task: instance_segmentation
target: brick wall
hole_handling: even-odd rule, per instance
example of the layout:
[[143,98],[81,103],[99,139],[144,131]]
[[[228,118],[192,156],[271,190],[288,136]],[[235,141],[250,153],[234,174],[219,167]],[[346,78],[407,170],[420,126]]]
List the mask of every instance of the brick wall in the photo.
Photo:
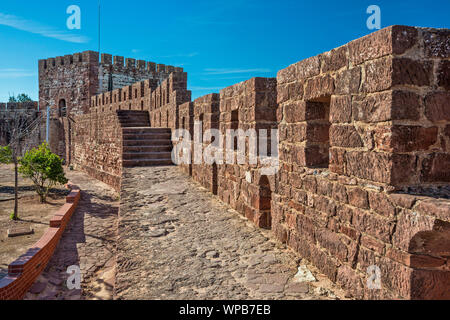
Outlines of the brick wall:
[[8,270],[8,275],[0,280],[0,300],[18,300],[22,299],[38,277],[46,267],[51,258],[68,223],[78,204],[81,194],[77,186],[69,186],[72,190],[66,199],[66,204],[57,211],[50,222],[50,226],[38,242],[37,242],[23,255],[9,265]]
[[[206,95],[197,99],[193,103],[193,115],[194,127],[196,122],[199,124],[194,128],[198,133],[198,138],[204,137],[205,132],[212,129],[219,130],[219,118],[220,96],[214,93],[212,94]],[[202,161],[199,163],[195,162],[194,155],[193,153],[192,175],[193,179],[198,182],[204,187],[214,194],[218,193],[217,187],[218,183],[218,171],[217,164],[209,164]],[[204,143],[204,139],[201,140],[195,140],[195,145],[193,147],[200,151],[202,156],[205,152],[209,152],[206,149],[212,140],[213,139],[207,139],[208,143]],[[199,133],[201,129],[202,134]]]
[[[187,102],[179,105],[179,129],[185,130],[189,133],[188,141],[194,137],[194,106],[192,102]],[[180,163],[180,168],[188,175],[192,176],[193,172],[193,164],[189,162],[187,163]],[[180,151],[179,156],[183,157],[186,151],[192,159],[193,151],[193,144],[184,148]],[[174,141],[174,148],[177,148],[177,144],[181,142],[183,138],[181,138],[181,141]]]
[[[233,153],[236,161],[232,165],[225,159],[225,164],[218,166],[218,194],[221,199],[240,212],[260,227],[270,228],[270,184],[274,187],[275,181],[274,176],[261,176],[261,163],[259,157],[256,164],[250,164],[250,144],[248,136],[241,142],[233,137],[227,135],[227,130],[242,130],[247,133],[249,129],[256,129],[257,135],[261,129],[269,130],[277,127],[276,118],[276,103],[277,99],[276,84],[276,78],[254,78],[249,80],[221,90],[220,95],[220,130],[224,137],[225,157]],[[238,164],[238,156],[237,147],[240,143],[245,146],[245,164]],[[252,153],[257,152],[259,143],[257,143]],[[227,138],[233,143],[233,147],[227,144]]]
[[191,91],[187,90],[187,73],[181,72],[174,72],[155,89],[151,92],[149,102],[150,100],[150,121],[152,127],[169,128],[173,130],[179,128],[179,122],[178,109],[181,104],[191,101]]
[[[448,298],[450,275],[443,245],[448,246],[450,237],[450,203],[446,200],[434,200],[425,196],[431,189],[437,197],[444,197],[448,188],[449,158],[449,146],[445,131],[448,125],[449,109],[444,106],[449,93],[442,76],[449,57],[449,31],[444,31],[395,26],[374,33],[331,51],[295,64],[277,73],[278,89],[280,141],[280,157],[279,188],[275,190],[273,197],[272,223],[276,236],[310,260],[333,281],[337,282],[358,298]],[[372,265],[379,266],[382,277],[382,290],[367,289],[367,268]],[[393,191],[419,192],[420,196],[397,194]],[[440,246],[436,239],[443,240]]]
[[[276,175],[260,175],[261,165],[200,164],[192,166],[192,178],[213,192],[217,181],[218,197],[261,227],[271,227],[275,236],[309,260],[333,281],[341,285],[353,297],[369,299],[392,298],[417,299],[449,299],[450,277],[448,250],[450,246],[449,133],[449,30],[442,30],[394,26],[382,30],[320,55],[306,59],[278,72],[277,79],[254,79],[223,89],[220,93],[220,110],[219,127],[223,134],[228,129],[279,128],[280,141],[279,150],[280,169]],[[192,121],[199,120],[205,108],[212,108],[215,95],[209,95],[195,100]],[[368,289],[367,280],[373,267],[381,273],[381,289]],[[213,127],[216,123],[203,114],[204,126]],[[155,123],[165,118],[154,115]]]
[[75,167],[87,173],[93,177],[108,184],[118,190],[120,189],[120,183],[122,171],[122,150],[123,144],[122,129],[115,111],[110,111],[100,112],[100,110],[96,110],[97,112],[79,116],[75,118],[72,130],[71,143],[73,152],[72,162]]

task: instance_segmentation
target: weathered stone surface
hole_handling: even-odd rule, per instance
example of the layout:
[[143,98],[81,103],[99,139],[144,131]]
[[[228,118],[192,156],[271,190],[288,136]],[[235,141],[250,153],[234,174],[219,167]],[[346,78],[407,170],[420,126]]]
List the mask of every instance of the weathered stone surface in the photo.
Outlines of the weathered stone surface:
[[[192,182],[175,167],[155,167],[151,168],[127,168],[123,175],[120,213],[118,251],[118,271],[116,276],[115,297],[119,299],[249,299],[288,299],[297,298],[320,299],[333,299],[329,296],[317,295],[306,286],[299,283],[295,277],[299,269],[307,268],[305,264],[297,265],[297,259],[294,254],[271,241],[259,230],[245,223],[236,212],[227,208]],[[153,225],[166,230],[167,235],[157,238],[147,237]],[[153,193],[155,184],[164,185],[168,192]],[[150,215],[146,214],[149,205],[161,208]],[[125,261],[132,261],[136,268],[130,265],[125,268]],[[172,185],[180,186],[176,192],[172,192]],[[139,196],[143,191],[146,196]]]
[[353,148],[362,147],[363,143],[361,138],[354,126],[350,125],[332,125],[330,129],[330,146],[342,147]]
[[305,91],[305,100],[314,100],[329,99],[334,92],[335,86],[333,78],[327,75],[323,76],[319,76],[309,79],[306,84]]
[[401,54],[414,45],[417,40],[417,31],[414,27],[396,26],[391,26],[349,43],[349,52],[352,63],[357,64],[393,53],[396,54]]
[[427,57],[436,58],[450,58],[450,30],[430,30],[424,32],[424,37],[425,53]]
[[450,154],[442,153],[436,153],[429,156],[423,160],[422,167],[422,180],[426,182],[440,181],[445,182],[450,182],[450,173],[448,169],[450,165]]
[[448,92],[435,92],[426,96],[425,101],[425,114],[429,120],[434,122],[443,121],[450,121],[450,107],[449,109],[450,93]]
[[383,126],[377,127],[374,137],[375,143],[378,150],[392,152],[406,152],[427,150],[437,142],[438,127],[429,127],[398,125],[392,126]]
[[349,204],[359,208],[365,209],[369,209],[369,204],[367,191],[364,190],[358,187],[353,187],[355,188],[347,188],[348,200]]
[[348,64],[347,53],[348,49],[346,45],[341,47],[337,48],[325,53],[321,54],[319,57],[322,63],[322,72],[325,73],[330,71],[334,71],[338,70],[342,68]]
[[445,60],[440,62],[438,70],[438,85],[446,89],[446,90],[450,90],[450,60]]
[[352,111],[352,97],[349,95],[341,96],[337,96],[333,95],[331,99],[330,108],[330,123],[346,123],[351,121]]

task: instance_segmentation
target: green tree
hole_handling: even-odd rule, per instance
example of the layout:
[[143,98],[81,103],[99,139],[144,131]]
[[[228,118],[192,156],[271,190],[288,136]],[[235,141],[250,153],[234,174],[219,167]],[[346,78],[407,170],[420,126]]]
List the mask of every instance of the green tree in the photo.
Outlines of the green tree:
[[16,98],[17,102],[29,102],[34,101],[26,94],[23,93],[18,95],[17,96]]
[[18,94],[16,98],[14,95],[9,97],[9,102],[13,103],[14,102],[29,102],[33,101],[27,94],[23,93],[19,94]]
[[13,157],[12,150],[10,146],[6,146],[2,147],[0,145],[0,163],[4,164],[8,164],[13,162]]
[[19,160],[20,164],[19,172],[25,177],[31,179],[40,198],[41,203],[45,202],[50,189],[52,187],[58,184],[64,184],[68,181],[65,176],[62,161],[59,156],[51,152],[47,144],[44,143],[37,148],[32,149],[25,153],[25,155]]

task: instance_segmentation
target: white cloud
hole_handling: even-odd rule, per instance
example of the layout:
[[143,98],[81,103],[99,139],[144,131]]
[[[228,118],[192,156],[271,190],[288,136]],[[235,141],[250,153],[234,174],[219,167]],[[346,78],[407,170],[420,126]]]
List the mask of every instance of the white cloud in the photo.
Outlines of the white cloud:
[[217,75],[232,74],[253,73],[268,73],[272,71],[269,69],[259,68],[249,69],[245,69],[233,68],[235,69],[227,68],[219,68],[217,69],[212,68],[208,69],[205,69],[205,75]]
[[34,21],[28,20],[12,15],[0,13],[0,25],[4,25],[23,31],[29,32],[34,34],[38,34],[45,37],[57,39],[63,41],[75,43],[87,43],[90,39],[86,37],[67,31],[58,30],[52,27],[46,26]]
[[38,75],[36,73],[29,70],[21,69],[16,69],[10,68],[12,69],[0,69],[0,78],[5,79],[21,78],[26,77],[33,77]]

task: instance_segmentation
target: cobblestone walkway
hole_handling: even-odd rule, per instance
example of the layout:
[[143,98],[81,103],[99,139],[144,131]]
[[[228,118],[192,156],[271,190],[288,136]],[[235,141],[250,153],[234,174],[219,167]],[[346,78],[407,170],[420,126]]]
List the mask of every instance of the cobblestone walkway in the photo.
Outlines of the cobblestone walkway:
[[[258,229],[191,180],[176,167],[155,167],[151,168],[132,168],[126,169],[123,176],[117,249],[117,263],[116,284],[114,295],[116,299],[312,299],[335,299],[343,294],[312,267],[308,266],[312,274],[297,272],[305,267],[296,254],[279,243],[270,239],[270,232]],[[313,273],[316,281],[311,278]]]
[[[68,300],[89,299],[112,299],[115,269],[115,251],[118,208],[119,204],[118,195],[112,188],[80,172],[70,171],[66,175],[72,183],[79,185],[82,190],[81,200],[65,231],[53,256],[45,270],[25,296],[25,300],[48,299]],[[69,276],[66,272],[68,267],[73,265],[80,266],[82,277],[81,290],[68,290],[66,283]]]

